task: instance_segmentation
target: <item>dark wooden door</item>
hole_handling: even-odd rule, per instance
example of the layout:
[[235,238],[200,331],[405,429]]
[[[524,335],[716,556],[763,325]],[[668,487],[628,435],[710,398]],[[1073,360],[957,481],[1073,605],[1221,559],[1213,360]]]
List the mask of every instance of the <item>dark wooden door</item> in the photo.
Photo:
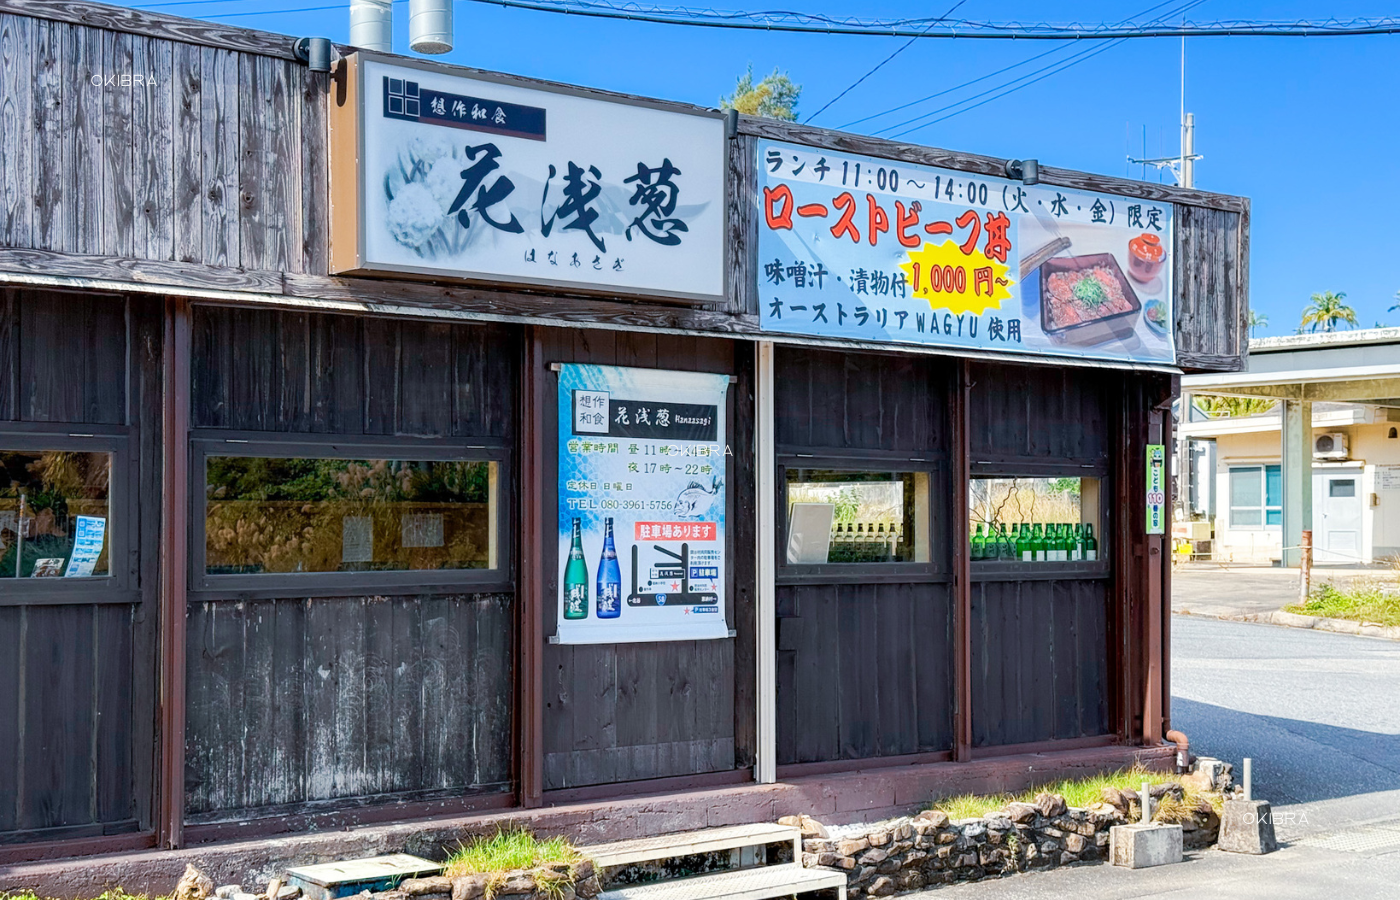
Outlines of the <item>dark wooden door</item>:
[[[32,464],[9,460],[22,468],[44,467],[44,474],[25,484],[53,488],[48,499],[37,497],[38,517],[22,527],[35,541],[67,532],[53,522],[61,476],[54,471],[78,455],[109,459],[106,576],[91,578],[0,578],[0,844],[111,837],[116,847],[138,845],[152,831],[160,468],[160,413],[161,305],[157,299],[6,289],[0,290],[0,451],[31,453]],[[13,519],[4,537],[6,561],[14,562],[17,542]]]

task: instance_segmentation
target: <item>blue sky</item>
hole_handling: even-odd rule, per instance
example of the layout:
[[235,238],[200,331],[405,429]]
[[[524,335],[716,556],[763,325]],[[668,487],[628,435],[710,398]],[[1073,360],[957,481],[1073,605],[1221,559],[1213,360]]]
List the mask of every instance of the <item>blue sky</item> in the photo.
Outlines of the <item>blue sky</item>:
[[[1400,312],[1387,312],[1400,288],[1400,244],[1388,217],[1400,201],[1400,35],[1345,38],[1199,38],[1187,41],[1186,107],[1197,116],[1197,187],[1248,196],[1253,202],[1251,305],[1270,319],[1260,334],[1292,334],[1311,292],[1345,291],[1363,326],[1400,323]],[[1057,48],[1051,55],[893,115],[850,126],[868,133],[988,90],[1024,74],[1084,54],[1080,61],[1014,92],[905,136],[920,143],[1120,176],[1131,174],[1124,157],[1142,155],[1145,127],[1148,156],[1177,153],[1180,100],[1180,40],[1152,39],[1125,42],[1097,54],[1089,43],[924,40],[916,42],[813,121],[833,128],[929,95]],[[803,87],[800,118],[818,109],[906,41],[894,38],[776,34],[584,19],[458,0],[455,15],[456,49],[439,60],[489,69],[712,106],[749,64],[760,74],[779,66]],[[109,1],[271,31],[348,39],[348,8],[297,12],[335,0],[222,0],[194,5]],[[965,0],[955,15],[976,20],[1039,22],[1118,22],[1157,1],[1061,3],[1052,7],[1015,0]],[[1241,19],[1295,20],[1390,15],[1396,11],[1382,3],[1249,3],[1206,0],[1187,14],[1192,20]],[[942,14],[954,0],[927,5],[899,0],[784,0],[783,9],[888,18]],[[395,51],[407,54],[407,1],[395,0]],[[764,0],[723,0],[716,8],[758,10],[778,7]]]

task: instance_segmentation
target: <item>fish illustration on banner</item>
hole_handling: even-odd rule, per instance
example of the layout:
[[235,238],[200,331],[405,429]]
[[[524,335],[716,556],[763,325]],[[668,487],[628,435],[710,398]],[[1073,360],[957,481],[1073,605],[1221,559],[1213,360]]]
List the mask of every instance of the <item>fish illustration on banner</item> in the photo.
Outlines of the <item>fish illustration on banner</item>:
[[714,499],[719,496],[720,480],[718,476],[714,476],[708,489],[693,481],[678,495],[673,508],[673,516],[680,519],[702,518],[707,514]]

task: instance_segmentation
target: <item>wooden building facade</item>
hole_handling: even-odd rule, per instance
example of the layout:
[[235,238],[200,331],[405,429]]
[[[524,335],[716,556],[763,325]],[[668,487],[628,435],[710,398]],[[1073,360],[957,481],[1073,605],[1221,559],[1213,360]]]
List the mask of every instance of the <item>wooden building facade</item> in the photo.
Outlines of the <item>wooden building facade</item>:
[[[1180,372],[1242,369],[1246,344],[1249,207],[1244,199],[1043,167],[1043,183],[1163,203],[1173,209],[1174,365],[1122,364],[775,334],[760,323],[759,141],[772,140],[1001,178],[1005,161],[740,116],[727,123],[724,296],[708,300],[331,273],[331,114],[344,85],[295,61],[293,39],[133,10],[59,0],[0,0],[0,447],[18,478],[72,463],[66,513],[110,522],[94,577],[43,579],[44,547],[35,498],[10,522],[11,582],[0,560],[0,861],[194,843],[352,823],[524,808],[796,779],[882,765],[927,766],[929,786],[967,760],[1078,749],[1160,747],[1169,728],[1169,564],[1161,534],[1148,534],[1143,500],[1147,446],[1168,443]],[[554,644],[560,617],[558,382],[561,363],[729,375],[724,464],[727,639]],[[259,559],[219,555],[242,524],[213,510],[236,497],[310,515],[293,477],[313,477],[316,460],[413,460],[447,480],[467,472],[472,486],[441,489],[489,506],[468,568],[297,570],[266,561],[288,547],[249,537]],[[815,566],[789,560],[789,508],[806,473],[880,473],[915,487],[919,551],[896,565]],[[970,555],[970,484],[1015,478],[1092,481],[1102,554],[1043,568]],[[334,474],[346,491],[378,476],[371,465]],[[280,495],[249,482],[278,471]]]

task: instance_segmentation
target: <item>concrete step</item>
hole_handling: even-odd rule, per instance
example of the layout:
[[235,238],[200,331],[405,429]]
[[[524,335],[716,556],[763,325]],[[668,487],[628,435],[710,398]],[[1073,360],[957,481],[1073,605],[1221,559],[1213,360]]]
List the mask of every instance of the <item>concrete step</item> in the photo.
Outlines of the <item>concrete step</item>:
[[647,884],[622,887],[601,893],[597,900],[769,900],[821,890],[835,890],[840,900],[846,899],[846,874],[841,871],[823,868],[805,868],[799,862],[781,865],[735,870]]
[[718,827],[692,832],[656,836],[589,846],[579,848],[580,852],[592,859],[599,869],[671,859],[695,854],[755,847],[775,843],[792,843],[794,850],[794,860],[801,860],[801,832],[791,825],[757,824]]

